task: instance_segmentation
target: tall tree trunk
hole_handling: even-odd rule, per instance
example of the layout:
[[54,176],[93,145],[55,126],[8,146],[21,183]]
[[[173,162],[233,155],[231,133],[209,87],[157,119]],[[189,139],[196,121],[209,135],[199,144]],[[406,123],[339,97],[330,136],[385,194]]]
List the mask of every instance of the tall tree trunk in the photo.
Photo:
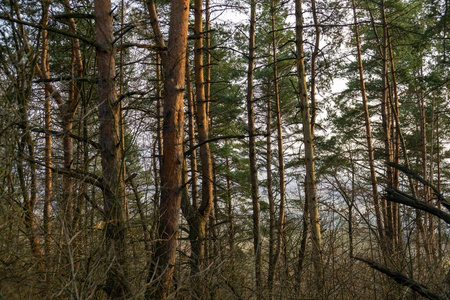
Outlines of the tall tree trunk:
[[[419,101],[420,123],[421,147],[421,155],[422,175],[424,180],[428,181],[428,161],[427,157],[428,153],[427,150],[428,146],[427,139],[426,113],[425,100],[425,95],[422,87],[418,93]],[[423,213],[424,221],[423,231],[424,229],[423,239],[424,249],[426,253],[426,258],[428,263],[430,263],[430,255],[432,251],[432,242],[431,240],[433,236],[432,232],[427,232],[427,225],[432,217],[432,216],[427,213]],[[431,201],[430,189],[427,185],[423,185],[423,200],[428,203]]]
[[[37,184],[34,145],[31,135],[26,128],[19,144],[19,158],[17,164],[17,168],[20,185],[22,193],[23,199],[24,223],[30,244],[32,253],[36,257],[39,269],[44,269],[44,266],[42,262],[42,251],[37,236],[35,228],[34,208],[36,203],[37,195]],[[26,161],[29,160],[30,168],[30,189],[28,189],[28,185],[26,181],[24,170],[23,161]],[[29,150],[27,156],[25,154],[25,149]],[[29,123],[26,120],[24,124]]]
[[[119,123],[121,142],[121,147],[122,157],[125,158],[125,124],[123,112],[123,108],[124,98],[119,103],[120,116]],[[124,97],[124,55],[125,49],[121,49],[119,57],[119,93],[120,97]],[[121,21],[120,28],[121,29],[120,36],[120,45],[123,45],[124,32],[125,28],[124,9],[125,11],[124,4],[124,0],[121,0],[121,4],[120,17]],[[123,198],[124,201],[122,205],[124,210],[125,220],[129,220],[128,211],[128,205],[126,197]],[[123,178],[127,178],[126,164],[126,160],[122,158],[122,166]]]
[[[389,88],[388,65],[387,51],[388,49],[388,40],[387,25],[385,7],[385,2],[382,0],[380,7],[383,30],[381,49],[382,69],[382,100],[381,104],[382,116],[382,125],[384,137],[384,142],[385,160],[389,162],[393,162],[392,131],[392,126],[391,117],[392,111],[389,99]],[[385,226],[385,233],[386,239],[382,243],[386,250],[391,252],[394,250],[394,246],[393,242],[394,234],[392,214],[392,206],[391,202],[384,199],[382,199],[382,210]],[[386,172],[387,182],[387,187],[391,189],[394,187],[394,173],[392,167],[387,166]]]
[[275,0],[272,0],[270,4],[271,6],[271,16],[272,38],[272,48],[273,70],[274,91],[274,95],[276,107],[277,136],[278,156],[279,191],[280,191],[279,215],[278,224],[277,247],[273,259],[273,269],[269,271],[268,287],[269,289],[269,298],[273,298],[272,292],[276,269],[281,253],[284,239],[285,223],[285,172],[282,127],[281,108],[279,90],[278,65],[277,62],[277,43],[275,17],[275,9],[276,5]]
[[[162,125],[161,121],[163,117],[161,112],[162,106],[163,95],[162,94],[162,75],[161,64],[162,64],[160,56],[158,52],[155,56],[156,72],[156,113],[157,115],[156,120],[157,124],[156,133],[156,141],[154,147],[154,172],[155,184],[154,207],[154,213],[158,213],[159,204],[159,200],[161,195],[160,190],[160,180],[162,169],[163,148]],[[158,217],[155,216],[154,219],[153,228],[156,228],[151,232],[156,235],[158,226]]]
[[[78,91],[75,97],[70,97],[69,101],[64,101],[59,90],[49,80],[44,83],[45,88],[57,104],[61,116],[63,129],[65,133],[63,140],[64,163],[64,167],[69,170],[72,166],[73,160],[73,142],[71,137],[69,136],[73,126],[73,117],[76,111],[78,103]],[[66,207],[72,203],[71,197],[73,190],[73,181],[69,174],[63,174],[63,190],[62,213],[63,221],[66,227],[71,227],[70,215],[71,211]],[[72,59],[76,64],[77,73],[81,78],[83,67],[80,47],[78,38],[72,38]],[[20,26],[25,48],[28,55],[32,55],[32,50],[27,39],[25,30],[21,24]],[[43,80],[48,79],[48,70],[42,70],[41,65],[35,65],[35,70],[38,76]],[[76,34],[76,25],[73,18],[69,18],[69,29],[71,33]],[[18,19],[22,21],[21,15],[18,2],[14,0],[14,9],[17,15]],[[69,5],[67,0],[64,3],[66,11],[71,12]]]
[[[46,258],[46,269],[50,271],[50,224],[51,203],[53,194],[52,183],[52,146],[52,139],[51,135],[47,133],[45,136],[45,187],[43,221],[44,241],[44,250]],[[44,29],[42,32],[42,43],[41,64],[41,68],[47,78],[50,77],[49,70],[48,36],[48,32]],[[45,102],[44,106],[45,116],[45,128],[47,132],[52,129],[51,122],[51,96],[50,91],[46,88],[44,88]],[[43,11],[43,24],[48,25],[48,20],[49,0],[42,1]],[[48,273],[46,279],[48,283],[51,276]]]
[[251,0],[249,39],[249,48],[247,78],[247,111],[248,121],[249,143],[250,176],[251,178],[251,192],[253,212],[253,237],[255,261],[255,268],[256,298],[260,300],[262,296],[261,271],[261,262],[262,264],[261,249],[260,222],[260,211],[258,183],[256,149],[255,132],[255,121],[253,100],[254,98],[254,89],[253,82],[255,58],[255,35],[256,13],[256,0]]
[[[398,104],[398,100],[395,100],[395,109],[393,103],[390,103],[391,107],[391,111],[393,115],[400,144],[405,164],[408,169],[411,169],[411,165],[409,159],[406,147],[406,142],[401,130],[400,125],[400,121]],[[421,251],[420,236],[423,232],[423,226],[421,216],[421,212],[418,210],[416,210],[416,217],[415,219],[417,228],[416,241],[416,247],[417,259],[420,263]],[[382,42],[381,42],[375,27],[375,21],[371,10],[369,8],[369,16],[370,14],[372,28],[377,40],[379,55],[383,58]],[[411,177],[408,177],[410,191],[413,197],[417,199],[417,187]],[[388,43],[391,44],[390,39],[389,32],[388,28],[386,28]],[[395,93],[396,89],[396,83],[397,82],[393,81],[394,85],[394,98],[396,95]],[[394,56],[390,57],[391,63],[391,71],[393,67],[393,57]],[[383,18],[384,22],[382,23],[387,24],[385,18]],[[382,7],[384,7],[384,1],[383,3]],[[394,76],[395,74],[394,70],[393,72]],[[396,78],[393,76],[393,80]],[[382,239],[386,241],[386,238]],[[387,227],[386,223],[384,226]],[[392,52],[392,49],[389,51]]]
[[266,127],[266,153],[267,187],[267,193],[269,204],[269,251],[268,282],[268,287],[269,299],[273,298],[273,284],[275,276],[276,260],[279,258],[275,256],[276,238],[276,226],[275,205],[275,201],[273,193],[272,166],[272,142],[271,137],[272,107],[272,103],[270,79],[269,78],[268,87],[267,112]]
[[[31,140],[31,136],[26,128],[26,130],[19,144],[19,152],[17,165],[17,169],[23,200],[23,204],[22,208],[24,212],[23,220],[26,230],[32,252],[37,260],[38,266],[40,269],[44,269],[44,265],[42,263],[42,253],[35,229],[34,206],[35,208],[37,190],[36,173],[34,149],[34,146]],[[25,176],[23,161],[27,160],[30,160],[30,170],[31,174],[30,178],[31,184],[29,191]],[[27,159],[25,153],[25,149],[28,149]]]
[[380,204],[380,200],[378,192],[378,184],[374,160],[374,153],[373,146],[371,125],[370,120],[370,115],[368,107],[368,103],[366,91],[365,83],[362,60],[361,41],[360,43],[359,27],[357,24],[356,4],[355,0],[352,0],[353,14],[357,52],[358,65],[360,80],[360,88],[362,96],[364,114],[367,144],[369,164],[371,178],[372,194],[375,211],[376,220],[378,233],[382,241],[383,240],[384,234],[383,222],[381,212]]
[[203,4],[202,0],[195,0],[195,24],[194,28],[195,40],[195,50],[194,57],[195,63],[196,117],[199,143],[201,143],[200,150],[202,185],[202,199],[198,209],[197,217],[198,219],[198,225],[205,228],[197,228],[198,232],[196,236],[192,251],[194,258],[197,262],[200,271],[203,269],[204,258],[204,251],[206,236],[206,224],[210,216],[213,204],[213,174],[211,154],[208,141],[209,131],[209,119],[207,113],[207,108],[205,94],[204,74],[203,65],[203,20],[202,16],[203,8]]
[[[399,99],[398,94],[395,65],[394,60],[394,56],[392,43],[389,28],[388,26],[386,30],[388,42],[389,54],[389,58],[391,74],[392,84],[392,90],[394,98],[394,103],[391,103],[391,107],[393,114],[393,122],[395,122],[395,134],[394,157],[395,163],[399,164],[400,160],[400,149],[401,145],[400,143],[402,138],[400,125],[398,117],[400,113]],[[401,232],[400,211],[400,207],[398,203],[391,203],[393,211],[393,226],[395,231],[394,234],[394,241],[397,248],[401,246]],[[399,170],[395,168],[394,173],[393,184],[394,188],[398,188],[399,184]]]
[[[439,124],[440,126],[439,119],[439,113],[437,113],[436,116],[436,145],[437,147],[436,152],[437,160],[436,158],[437,176],[437,189],[440,194],[441,192],[441,154],[440,139]],[[440,219],[438,219],[437,222],[437,235],[438,233],[437,239],[438,253],[440,259],[443,255],[442,250],[442,223]],[[441,201],[439,197],[438,200],[437,205],[440,210],[442,206]]]
[[311,227],[312,257],[315,270],[315,298],[322,299],[325,297],[324,268],[322,253],[322,241],[318,205],[318,201],[316,189],[316,181],[314,161],[314,150],[311,130],[309,106],[307,92],[306,77],[304,63],[303,40],[303,23],[302,0],[296,0],[296,28],[297,68],[299,87],[300,108],[302,116],[303,131],[303,135],[305,147],[305,155],[306,177],[305,183],[306,189],[306,197],[305,201],[308,201],[309,207],[309,219]]
[[[195,105],[193,97],[192,82],[191,83],[190,69],[189,58],[187,55],[186,60],[186,94],[188,105],[188,122],[189,144],[189,148],[194,150],[195,144],[195,125],[194,121],[195,109]],[[193,150],[190,157],[191,191],[192,205],[194,209],[198,209],[197,196],[198,198],[197,177],[197,151]]]
[[[197,196],[198,192],[197,187],[197,164],[196,151],[193,150],[191,156],[190,162],[191,168],[191,193],[192,201],[189,200],[188,188],[186,185],[182,199],[181,206],[183,214],[189,225],[189,238],[191,246],[191,252],[192,254],[190,262],[191,272],[194,286],[196,290],[194,292],[197,297],[201,297],[202,290],[199,288],[202,282],[198,275],[201,269],[200,262],[198,258],[199,254],[204,259],[206,249],[204,241],[197,241],[200,228],[199,219],[200,219],[197,215],[198,209]],[[187,94],[188,116],[188,132],[189,136],[188,141],[190,149],[195,148],[195,125],[194,121],[195,111],[194,98],[191,81],[189,55],[187,51],[186,58],[186,84]],[[183,178],[184,182],[183,184],[187,184],[187,168],[185,165]],[[203,228],[205,234],[206,226],[206,219]]]
[[129,297],[131,293],[125,270],[126,260],[124,213],[123,206],[125,194],[125,184],[123,174],[122,152],[120,131],[120,106],[117,101],[115,80],[116,76],[115,67],[115,51],[113,43],[113,19],[110,0],[94,0],[96,49],[98,76],[99,109],[100,129],[100,145],[102,168],[104,207],[106,219],[106,240],[108,269],[105,287],[109,299],[123,299]]
[[[210,11],[210,0],[205,0],[205,43],[206,41],[205,50],[205,80],[204,84],[205,88],[206,113],[209,118],[210,107],[211,101],[211,27],[210,16],[211,18]],[[211,126],[212,128],[212,123]]]
[[[74,162],[74,143],[70,135],[73,129],[75,113],[78,107],[81,86],[79,80],[71,80],[69,88],[69,98],[64,104],[59,107],[61,112],[62,124],[65,134],[63,138],[64,160],[64,168],[68,170],[72,169]],[[73,228],[73,221],[79,217],[74,215],[76,211],[74,179],[69,175],[63,175],[63,218],[64,224],[68,229],[69,234],[72,234],[75,228]],[[80,78],[83,77],[83,64],[79,39],[75,38],[72,38],[71,76]],[[77,26],[73,18],[69,18],[69,31],[73,34],[77,34]],[[71,15],[72,11],[69,0],[64,0],[63,4],[64,4],[66,13]]]
[[[42,253],[41,249],[35,228],[35,219],[34,210],[37,198],[37,173],[35,151],[34,143],[29,128],[30,124],[28,118],[29,100],[31,96],[31,80],[34,74],[29,74],[24,67],[20,67],[17,73],[17,80],[15,83],[16,90],[15,97],[16,102],[19,106],[19,113],[21,125],[23,129],[18,144],[18,158],[16,163],[19,182],[23,200],[22,208],[23,212],[23,223],[25,227],[25,233],[29,240],[31,251],[37,261],[37,265],[40,269],[44,269],[44,265],[42,261]],[[24,30],[21,32],[21,38],[26,39]],[[29,167],[25,169],[24,162],[28,162]],[[29,170],[29,181],[27,181],[28,177],[25,170]]]
[[[197,209],[194,198],[192,204],[187,201],[183,201],[183,212],[189,224],[189,237],[191,245],[191,272],[195,280],[194,287],[194,292],[197,297],[201,298],[207,293],[206,282],[203,278],[203,271],[207,254],[208,246],[206,242],[207,230],[207,222],[211,221],[210,229],[214,235],[213,229],[214,219],[210,219],[214,200],[213,185],[214,178],[212,160],[211,154],[208,141],[209,131],[209,121],[207,109],[208,109],[205,93],[205,88],[203,64],[203,5],[202,0],[196,0],[194,4],[195,10],[195,24],[194,28],[195,40],[195,49],[194,56],[195,68],[196,106],[196,117],[200,147],[201,170],[202,186],[202,197],[201,202]],[[187,80],[188,87],[189,125],[189,132],[191,149],[193,149],[194,138],[192,113],[194,107],[190,87],[190,77],[188,73]],[[189,69],[189,65],[186,61],[186,68]],[[195,162],[191,158],[191,164]],[[195,159],[195,152],[193,156]]]
[[[430,157],[429,162],[430,160],[429,167],[429,181],[431,185],[434,185],[434,144],[435,146],[434,139],[435,115],[435,93],[433,93],[432,98],[431,116],[430,127],[430,134],[431,132],[430,141]],[[433,215],[429,215],[429,222],[428,226],[430,246],[434,259],[437,253],[436,250],[435,224],[435,219]],[[432,201],[431,196],[432,191],[430,189],[430,202]]]
[[226,177],[227,193],[228,216],[229,228],[229,241],[228,241],[231,259],[231,263],[233,267],[233,263],[234,241],[234,231],[233,210],[232,195],[231,184],[231,180],[229,175],[231,171],[229,158],[227,155],[226,160],[226,167],[227,173]]
[[[309,236],[309,221],[308,223],[309,217],[309,203],[305,198],[304,208],[303,206],[302,225],[302,229],[298,260],[297,269],[297,281],[296,285],[299,293],[301,288],[302,278],[303,280],[302,273],[303,269],[304,259],[306,255],[306,250],[308,242]],[[306,194],[306,185],[305,187],[305,196]],[[305,178],[305,183],[306,181],[306,176]],[[301,191],[298,192],[301,193]]]
[[312,53],[311,64],[311,93],[310,97],[311,101],[311,134],[313,139],[315,134],[316,112],[317,107],[316,100],[316,68],[317,58],[319,54],[320,36],[320,27],[317,15],[316,2],[315,0],[311,0],[313,19],[315,31],[315,36],[314,49]]
[[181,202],[182,171],[184,158],[183,149],[184,123],[183,95],[185,84],[185,64],[188,28],[189,0],[178,1],[171,0],[171,13],[169,25],[169,37],[167,49],[161,33],[154,1],[147,1],[150,17],[150,21],[154,32],[156,44],[161,50],[161,55],[164,72],[164,105],[163,114],[164,118],[163,133],[163,159],[161,171],[161,199],[158,213],[159,223],[158,227],[159,235],[149,272],[148,280],[149,284],[146,293],[146,299],[165,299],[168,295],[175,268],[179,217]]
[[138,187],[134,182],[134,176],[130,176],[130,178],[126,180],[130,185],[132,189],[135,198],[137,209],[140,219],[144,241],[144,248],[147,253],[151,250],[150,242],[151,238],[151,234],[148,231],[148,225],[145,214],[141,199],[139,193]]

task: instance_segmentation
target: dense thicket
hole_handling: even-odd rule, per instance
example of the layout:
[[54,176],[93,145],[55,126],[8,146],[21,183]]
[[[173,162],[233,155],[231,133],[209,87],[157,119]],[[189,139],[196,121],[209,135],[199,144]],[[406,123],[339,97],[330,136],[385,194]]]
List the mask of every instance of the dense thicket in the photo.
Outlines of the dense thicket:
[[449,216],[449,131],[450,12],[448,0],[347,0],[151,1],[1,0],[0,13],[0,299],[412,299],[446,299],[450,297]]

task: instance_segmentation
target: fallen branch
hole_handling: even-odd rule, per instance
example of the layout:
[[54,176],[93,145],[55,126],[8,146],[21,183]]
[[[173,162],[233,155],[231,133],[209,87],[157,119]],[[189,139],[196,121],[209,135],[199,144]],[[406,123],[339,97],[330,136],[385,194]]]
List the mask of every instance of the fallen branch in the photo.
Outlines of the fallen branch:
[[412,178],[431,188],[434,192],[434,193],[438,198],[441,202],[441,204],[450,210],[450,202],[447,201],[435,186],[434,186],[418,174],[412,170],[406,167],[396,163],[392,162],[386,162],[386,164],[401,171],[407,175],[407,176]]
[[444,221],[448,224],[450,224],[450,214],[447,213],[423,201],[418,200],[408,195],[397,190],[391,189],[386,189],[387,195],[387,200],[398,203],[404,204],[411,207],[427,212],[434,215],[438,217]]
[[398,272],[395,272],[390,270],[384,266],[369,260],[358,257],[353,257],[353,258],[362,262],[368,265],[372,268],[388,276],[394,280],[399,284],[409,288],[418,293],[422,296],[429,299],[436,300],[441,300],[442,298],[435,294],[431,292],[428,288],[405,276]]

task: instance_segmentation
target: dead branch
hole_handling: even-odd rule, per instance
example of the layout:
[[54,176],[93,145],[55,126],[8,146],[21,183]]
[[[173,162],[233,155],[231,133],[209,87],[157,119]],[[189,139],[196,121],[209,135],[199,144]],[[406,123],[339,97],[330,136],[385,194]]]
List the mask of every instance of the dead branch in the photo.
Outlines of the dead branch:
[[353,257],[353,258],[362,262],[368,265],[372,268],[388,276],[394,280],[399,284],[409,288],[418,293],[422,296],[428,299],[437,300],[443,299],[435,294],[431,292],[428,288],[409,278],[401,274],[401,273],[390,270],[384,266],[369,260],[358,257]]

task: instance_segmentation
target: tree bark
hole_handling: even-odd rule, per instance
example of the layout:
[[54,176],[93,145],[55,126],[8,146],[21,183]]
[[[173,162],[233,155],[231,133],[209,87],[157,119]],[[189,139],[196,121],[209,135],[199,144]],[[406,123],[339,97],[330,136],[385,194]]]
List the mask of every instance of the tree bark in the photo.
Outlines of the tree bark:
[[276,228],[275,203],[273,192],[272,167],[272,142],[271,138],[272,106],[272,98],[270,94],[271,89],[270,80],[269,78],[268,89],[267,111],[266,128],[266,155],[267,185],[267,193],[269,204],[269,254],[268,279],[267,285],[268,287],[269,299],[273,298],[273,284],[275,276],[276,260],[279,258],[275,256],[276,238],[276,234],[275,236]]
[[[209,144],[204,142],[208,140],[209,132],[209,119],[207,114],[207,110],[205,94],[205,88],[203,66],[203,22],[202,14],[203,8],[202,0],[195,0],[195,24],[194,28],[195,40],[195,51],[194,55],[195,65],[196,107],[196,117],[199,143],[203,143],[200,147],[200,156],[202,168],[201,177],[202,175],[202,200],[198,210],[198,214],[201,221],[201,226],[205,226],[211,213],[213,202],[213,173],[211,155]],[[197,241],[201,243],[200,247],[205,247],[205,240],[206,236],[198,234]],[[201,266],[204,258],[200,255],[195,259],[198,259],[198,265]],[[194,257],[196,253],[193,248]],[[206,232],[206,228],[202,231]]]
[[[63,129],[66,134],[63,138],[64,160],[64,167],[69,170],[72,169],[74,162],[74,143],[69,134],[72,132],[74,123],[74,118],[78,107],[80,95],[80,81],[71,80],[69,87],[69,97],[67,101],[59,107],[60,109]],[[73,222],[79,216],[75,216],[76,209],[74,183],[73,178],[67,175],[63,175],[63,197],[64,201],[63,206],[63,220],[70,234],[74,233]],[[83,77],[83,64],[79,39],[75,38],[72,38],[72,45],[71,70],[72,76],[80,78]],[[69,31],[73,34],[77,34],[77,26],[73,18],[68,18],[69,24]],[[65,11],[71,15],[72,11],[68,0],[64,0]]]
[[272,293],[273,289],[273,284],[275,279],[276,269],[282,250],[284,238],[283,239],[285,228],[285,185],[285,173],[284,154],[283,143],[282,128],[281,107],[280,100],[277,55],[277,43],[275,17],[275,6],[276,8],[275,0],[272,0],[270,4],[271,6],[271,17],[272,39],[273,78],[274,86],[274,94],[276,109],[277,138],[278,154],[278,163],[279,185],[280,198],[279,207],[278,229],[276,250],[273,257],[268,259],[273,259],[272,268],[269,272],[268,282],[269,294],[269,300],[273,297]]
[[247,113],[248,121],[249,143],[250,176],[251,178],[251,192],[253,212],[253,237],[255,260],[255,267],[256,299],[262,299],[261,268],[261,264],[262,260],[261,253],[260,214],[260,210],[258,184],[256,151],[255,130],[255,121],[253,101],[254,97],[254,89],[253,84],[255,52],[255,35],[256,13],[256,0],[251,0],[249,38],[249,52],[248,59],[247,82]]
[[123,174],[122,140],[120,134],[120,106],[117,100],[115,80],[116,76],[115,67],[115,51],[113,43],[113,19],[110,0],[94,0],[95,32],[97,45],[96,54],[97,58],[98,78],[100,133],[100,145],[103,183],[104,187],[103,192],[104,200],[106,240],[108,269],[106,283],[104,288],[109,299],[123,299],[131,296],[131,290],[126,275],[126,249],[124,215],[123,205],[125,194],[125,184]]
[[[205,0],[205,43],[206,41],[205,50],[205,83],[204,81],[205,89],[206,113],[209,119],[210,108],[211,100],[211,27],[210,16],[211,18],[210,11],[210,0]],[[210,118],[209,120],[212,122],[213,121]],[[211,127],[213,126],[211,122]]]
[[[188,122],[189,144],[189,148],[194,150],[195,142],[195,124],[194,120],[195,112],[195,107],[194,103],[192,86],[190,72],[190,68],[189,59],[190,58],[186,57],[186,84],[187,90],[186,94],[188,105]],[[192,205],[194,209],[198,209],[197,196],[198,198],[197,177],[197,151],[193,150],[190,156],[191,191]]]
[[[51,169],[52,167],[52,136],[49,134],[45,134],[45,187],[43,221],[44,239],[44,250],[46,258],[46,269],[50,270],[50,223],[51,203],[53,194],[52,183],[52,178],[53,174]],[[42,30],[42,37],[41,68],[47,78],[50,77],[49,72],[48,34],[47,30]],[[45,130],[49,131],[52,129],[51,120],[51,96],[50,91],[46,88],[44,88],[45,102],[44,106],[45,116]],[[47,26],[48,20],[49,0],[42,1],[43,11],[43,24]],[[49,282],[50,276],[48,273],[47,276],[46,281]]]
[[183,94],[185,86],[185,64],[187,41],[189,6],[189,1],[185,0],[179,1],[172,0],[168,44],[166,49],[160,30],[154,1],[148,1],[150,20],[155,36],[156,43],[160,50],[164,72],[163,143],[163,158],[161,172],[161,199],[158,214],[159,223],[158,227],[159,237],[150,267],[148,280],[149,284],[146,293],[146,299],[165,299],[170,291],[170,285],[174,274],[180,209],[182,188],[183,148],[184,124]]
[[[381,110],[383,134],[384,142],[385,160],[391,162],[394,160],[392,142],[392,124],[391,119],[392,115],[392,111],[389,99],[390,95],[389,87],[388,66],[387,49],[388,51],[387,24],[384,0],[382,0],[380,7],[381,16],[382,20],[383,32],[381,48],[382,70],[382,91]],[[384,225],[386,239],[382,240],[383,246],[387,250],[392,252],[394,249],[394,232],[392,214],[392,207],[391,203],[386,201],[386,199],[382,199],[381,206],[382,204],[382,211],[385,227]],[[394,174],[391,167],[387,166],[386,172],[387,182],[387,188],[394,188]]]
[[322,300],[325,296],[324,281],[324,267],[322,253],[322,241],[318,205],[318,201],[316,189],[316,181],[314,161],[314,154],[313,139],[311,131],[309,104],[308,101],[305,69],[304,64],[303,39],[303,23],[302,0],[296,0],[296,29],[297,71],[299,86],[300,109],[302,114],[303,134],[305,150],[305,155],[306,177],[305,183],[306,189],[306,200],[309,205],[309,220],[311,227],[312,257],[315,270],[315,297]]
[[383,241],[384,234],[383,223],[380,205],[380,200],[378,192],[378,182],[376,174],[372,136],[371,124],[370,119],[370,115],[368,107],[368,101],[366,91],[362,60],[361,41],[360,43],[359,27],[357,24],[356,4],[355,0],[352,0],[353,13],[353,17],[355,26],[355,33],[359,74],[360,78],[360,87],[363,104],[366,134],[368,155],[369,165],[371,178],[372,194],[375,211],[376,223],[379,236]]
[[231,171],[229,158],[227,155],[226,160],[226,167],[227,173],[226,177],[227,195],[228,214],[229,230],[229,241],[228,241],[232,267],[233,269],[233,263],[234,241],[234,231],[233,210],[232,195],[231,184],[231,180],[229,175]]
[[310,97],[311,101],[311,134],[313,138],[315,134],[316,112],[317,107],[316,100],[316,68],[317,58],[319,54],[320,36],[320,27],[317,15],[316,2],[315,0],[311,0],[314,27],[315,31],[315,36],[314,49],[312,53],[311,64],[311,93]]

